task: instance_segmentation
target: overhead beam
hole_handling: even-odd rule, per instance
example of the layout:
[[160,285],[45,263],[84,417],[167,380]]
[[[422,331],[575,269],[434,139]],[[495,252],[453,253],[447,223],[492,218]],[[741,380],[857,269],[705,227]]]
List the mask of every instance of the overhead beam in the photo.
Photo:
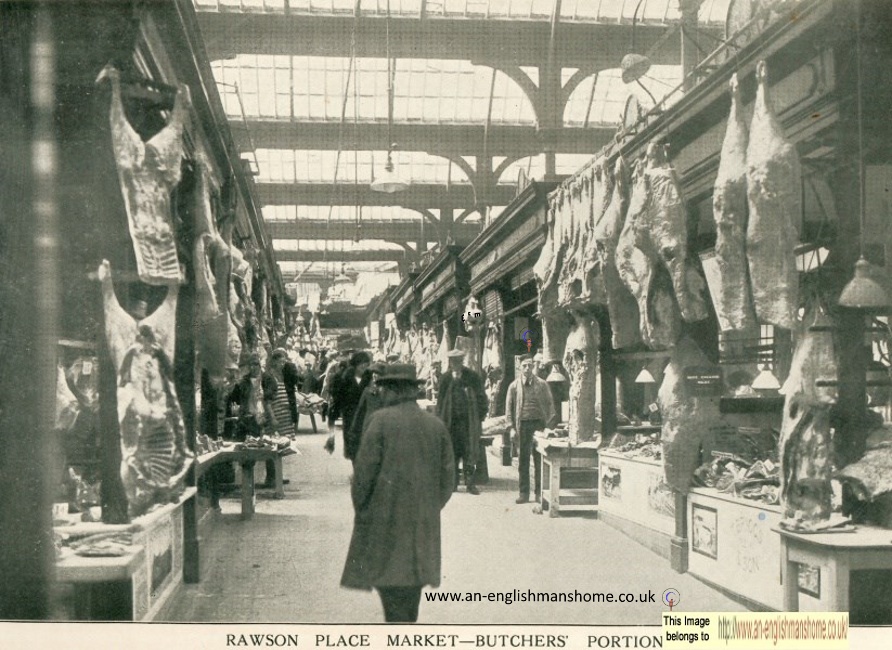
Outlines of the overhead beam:
[[[537,66],[547,59],[551,27],[549,21],[518,21],[431,17],[425,20],[415,18],[393,17],[390,28],[390,46],[392,55],[398,58],[459,59],[485,65]],[[209,58],[213,60],[232,58],[239,54],[333,56],[349,56],[354,17],[350,16],[290,15],[199,12],[198,17]],[[561,22],[554,59],[561,67],[616,68],[625,54],[629,53],[632,40],[632,24],[598,24]],[[357,41],[357,57],[386,58],[386,20],[369,18],[361,21]],[[639,24],[635,29],[636,50],[643,54],[656,44],[671,26]],[[650,54],[654,64],[681,64],[680,42],[664,42]],[[721,37],[720,28],[709,28],[710,33]]]
[[[333,239],[338,234],[345,234],[348,239],[355,234],[356,226],[354,221],[334,220],[330,222],[324,219],[308,219],[295,222],[265,221],[265,226],[270,239]],[[361,232],[363,238],[386,240],[413,240],[418,237],[422,227],[422,221],[420,217],[416,220],[402,219],[390,221],[363,220]],[[472,223],[464,223],[453,225],[453,235],[455,239],[468,240],[480,233],[480,225]],[[437,227],[431,224],[424,224],[426,237],[430,241],[438,241]]]
[[312,261],[319,262],[325,261],[332,262],[398,262],[407,258],[407,251],[391,249],[349,250],[341,250],[333,249],[328,251],[312,250],[289,251],[275,250],[274,255],[277,262],[308,262]]
[[[450,186],[434,184],[412,184],[406,191],[390,194],[375,192],[365,185],[340,184],[335,191],[330,183],[256,183],[255,188],[261,205],[329,205],[400,206],[412,209],[429,209],[444,206],[454,206],[460,208],[466,208],[476,205],[476,199],[473,188],[468,184],[454,184]],[[507,205],[515,195],[516,189],[513,185],[503,185],[491,190],[489,197],[493,205]]]
[[[248,138],[241,118],[229,123],[244,152],[250,150],[251,145],[260,148],[274,148],[320,150],[335,150],[339,148],[363,150],[386,150],[389,142],[397,142],[403,151],[421,151],[444,156],[479,156],[484,154],[484,126],[463,124],[394,124],[392,128],[392,141],[388,139],[388,127],[385,120],[379,123],[361,123],[360,128],[343,130],[337,122],[274,120],[247,120]],[[486,151],[489,155],[516,158],[540,154],[544,149],[544,133],[534,126],[521,126],[492,124],[486,135]],[[555,133],[553,145],[557,153],[595,155],[601,148],[612,140],[617,130],[617,123],[587,128],[562,128]]]

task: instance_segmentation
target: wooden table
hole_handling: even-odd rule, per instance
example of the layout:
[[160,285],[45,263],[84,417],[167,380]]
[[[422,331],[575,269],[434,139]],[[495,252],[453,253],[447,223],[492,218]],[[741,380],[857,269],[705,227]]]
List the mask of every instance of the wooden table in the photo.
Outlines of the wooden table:
[[892,530],[860,525],[852,532],[803,534],[791,532],[778,527],[773,529],[781,535],[782,576],[784,593],[783,607],[785,611],[799,611],[798,575],[800,563],[819,566],[822,570],[826,570],[829,601],[829,611],[845,612],[850,610],[850,572],[856,570],[892,570]]
[[568,438],[548,438],[537,436],[534,441],[541,456],[542,489],[541,502],[543,510],[548,510],[550,517],[557,517],[562,508],[569,507],[576,509],[597,510],[598,498],[598,442],[586,442],[570,445]]
[[[297,452],[289,446],[278,450],[254,448],[240,449],[222,449],[204,454],[197,459],[196,466],[196,473],[198,478],[213,465],[224,462],[238,462],[241,468],[241,519],[250,519],[255,511],[255,490],[254,465],[258,462],[269,460],[273,460],[275,465],[275,498],[284,498],[284,489],[282,459],[287,456],[293,455]],[[212,507],[217,508],[219,500],[215,486],[211,486]]]

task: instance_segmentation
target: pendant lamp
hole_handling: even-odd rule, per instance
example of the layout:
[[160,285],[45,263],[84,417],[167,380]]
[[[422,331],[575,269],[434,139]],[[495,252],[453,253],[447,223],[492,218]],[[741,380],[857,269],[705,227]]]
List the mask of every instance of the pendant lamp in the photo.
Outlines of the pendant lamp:
[[409,186],[408,182],[404,181],[395,170],[392,159],[393,144],[387,153],[387,161],[382,172],[372,181],[370,187],[373,191],[391,194],[398,192],[405,191]]
[[756,390],[778,390],[781,386],[776,376],[769,370],[767,365],[759,365],[760,371],[750,386]]
[[857,4],[856,19],[856,47],[857,103],[859,192],[860,226],[859,230],[860,256],[855,264],[854,276],[842,290],[839,300],[839,306],[875,312],[889,311],[892,306],[888,294],[881,284],[875,279],[872,265],[865,259],[864,252],[865,211],[864,204],[864,165],[862,99],[861,24],[861,0]]
[[335,277],[333,281],[336,286],[341,286],[352,283],[351,279],[345,272],[345,266],[342,262],[341,270],[339,274]]
[[551,370],[545,381],[548,383],[563,383],[567,382],[567,379],[561,371],[559,363],[553,363]]
[[386,46],[388,67],[387,71],[388,77],[388,140],[389,144],[386,163],[382,173],[376,176],[371,182],[370,189],[374,191],[391,194],[406,190],[409,186],[408,182],[404,181],[395,170],[392,157],[393,152],[396,146],[393,142],[392,134],[394,106],[394,82],[396,63],[390,53],[390,0],[388,0],[386,18]]
[[650,384],[657,383],[651,372],[644,366],[633,382],[641,384]]

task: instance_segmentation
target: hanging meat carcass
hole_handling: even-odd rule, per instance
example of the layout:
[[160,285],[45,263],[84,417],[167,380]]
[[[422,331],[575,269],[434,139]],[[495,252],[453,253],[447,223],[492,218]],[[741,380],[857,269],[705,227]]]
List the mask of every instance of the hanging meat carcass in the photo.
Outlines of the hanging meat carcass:
[[109,351],[118,375],[117,403],[122,453],[121,476],[128,502],[128,514],[132,517],[143,514],[154,504],[168,502],[182,494],[184,477],[191,464],[192,454],[185,446],[185,431],[181,409],[175,391],[172,366],[174,355],[175,325],[178,285],[170,285],[166,299],[156,311],[140,321],[135,320],[118,304],[112,281],[110,265],[105,259],[97,271],[102,287],[106,335]]
[[718,171],[713,194],[713,212],[716,228],[717,293],[712,297],[721,331],[745,331],[756,327],[755,313],[752,303],[746,252],[747,196],[747,171],[746,158],[748,135],[742,110],[737,75],[733,74],[730,81],[731,97],[731,109],[722,146]]
[[758,86],[746,155],[747,167],[747,191],[749,210],[746,241],[746,251],[754,305],[759,322],[789,329],[794,329],[798,307],[798,275],[794,251],[799,239],[798,226],[801,216],[801,171],[796,149],[786,138],[774,112],[768,93],[766,63],[760,60],[755,70]]
[[[548,217],[549,234],[542,254],[534,267],[534,272],[538,289],[538,312],[542,325],[542,345],[544,362],[560,361],[563,353],[563,349],[571,324],[571,320],[568,314],[558,306],[558,269],[564,261],[565,243],[566,217],[561,207],[566,200],[566,191],[560,188],[549,200]],[[553,242],[550,253],[548,243],[549,239]]]
[[803,330],[799,336],[788,377],[780,391],[785,397],[784,411],[779,446],[779,454],[781,465],[781,496],[786,521],[794,527],[807,529],[828,520],[831,513],[831,492],[832,445],[830,410],[838,397],[835,387],[818,386],[819,380],[837,380],[837,365],[829,319],[820,308],[813,306],[805,316]]
[[100,79],[109,78],[112,86],[111,108],[109,118],[116,163],[140,280],[148,284],[162,285],[184,282],[184,274],[177,255],[176,242],[171,215],[171,191],[180,183],[183,151],[183,131],[189,103],[188,88],[184,85],[178,91],[168,124],[145,143],[129,122],[123,106],[120,72],[109,65],[100,75]]
[[595,395],[598,366],[599,330],[597,324],[573,311],[574,325],[568,337],[563,357],[563,364],[568,373],[570,382],[569,395],[569,435],[572,443],[591,441],[596,435],[596,412]]
[[218,231],[210,204],[210,191],[205,164],[201,163],[197,168],[196,200],[194,226],[195,248],[193,260],[196,283],[196,311],[195,320],[197,349],[202,367],[207,370],[211,381],[220,386],[225,378],[230,319],[227,309],[232,268],[230,249]]
[[686,337],[679,340],[671,354],[657,398],[662,420],[661,439],[665,480],[675,491],[687,493],[695,470],[700,464],[700,448],[711,427],[719,421],[720,413],[717,398],[697,396],[691,393],[685,377],[685,369],[691,367],[710,367],[709,361],[693,341]]
[[625,222],[617,242],[615,261],[619,277],[636,301],[639,315],[639,329],[642,341],[653,349],[664,349],[672,347],[679,337],[681,330],[680,316],[671,294],[662,282],[655,282],[657,271],[657,262],[636,245],[636,222],[646,218],[650,196],[649,179],[640,163],[636,168]]
[[603,284],[612,331],[613,347],[618,349],[637,344],[641,341],[638,308],[635,299],[621,280],[616,264],[616,254],[620,234],[623,229],[629,202],[628,181],[628,173],[623,156],[618,156],[610,181],[604,185],[612,187],[612,193],[603,215],[597,222],[592,233],[593,255],[589,255],[585,268],[587,284],[598,281]]
[[581,240],[581,263],[577,276],[581,288],[579,297],[582,304],[607,304],[609,299],[603,275],[598,272],[600,265],[598,244],[596,238],[596,231],[610,205],[614,189],[614,180],[607,157],[598,160],[591,170],[592,180],[592,190],[589,205],[589,215]]
[[666,146],[653,142],[647,148],[647,162],[644,170],[647,180],[648,198],[645,209],[634,224],[636,245],[654,262],[661,262],[669,272],[676,298],[683,318],[689,322],[701,321],[708,316],[704,297],[705,281],[691,264],[688,255],[688,237],[687,214],[677,174],[666,156]]

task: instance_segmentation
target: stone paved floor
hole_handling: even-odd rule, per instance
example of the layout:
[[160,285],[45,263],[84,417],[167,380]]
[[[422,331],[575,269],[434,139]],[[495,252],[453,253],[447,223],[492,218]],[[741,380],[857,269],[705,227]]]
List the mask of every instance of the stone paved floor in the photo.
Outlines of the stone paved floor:
[[[302,454],[285,458],[285,476],[291,480],[283,500],[268,499],[260,492],[255,517],[249,522],[240,521],[238,499],[223,499],[221,513],[203,527],[201,583],[181,587],[167,611],[167,621],[220,622],[374,623],[384,621],[377,594],[338,587],[352,528],[352,508],[349,495],[350,463],[342,457],[340,449],[331,457],[322,448],[327,434],[306,432],[297,438]],[[438,592],[555,591],[657,593],[657,598],[669,586],[681,592],[685,611],[743,611],[743,607],[688,575],[677,575],[662,558],[591,516],[567,515],[557,518],[532,513],[532,504],[516,505],[517,469],[501,467],[497,459],[489,457],[491,480],[478,498],[459,489],[443,511],[443,580]],[[423,597],[418,623],[520,623],[659,624],[660,604],[513,603],[426,602]]]

